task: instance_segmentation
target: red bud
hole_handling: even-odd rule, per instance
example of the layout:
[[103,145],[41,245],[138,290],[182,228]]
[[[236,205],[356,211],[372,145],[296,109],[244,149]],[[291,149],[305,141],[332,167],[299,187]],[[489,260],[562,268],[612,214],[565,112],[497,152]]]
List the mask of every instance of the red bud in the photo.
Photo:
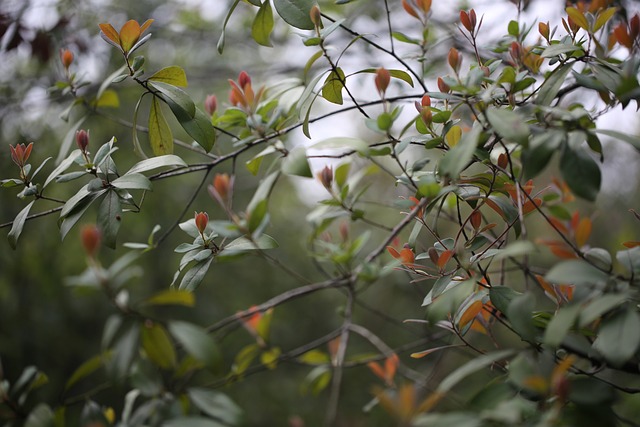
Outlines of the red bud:
[[462,10],[461,10],[459,14],[460,21],[461,23],[469,33],[473,34],[474,28],[471,23],[471,21],[469,15],[466,11]]
[[459,71],[462,61],[462,59],[459,53],[456,49],[452,47],[449,52],[448,57],[448,63],[451,67],[456,73]]
[[72,63],[74,59],[74,55],[73,54],[70,50],[66,49],[61,49],[60,52],[60,56],[62,64],[65,69],[68,69]]
[[209,218],[207,213],[205,212],[195,212],[195,217],[194,215],[196,227],[202,235],[203,234],[208,224]]
[[205,111],[211,116],[214,114],[217,109],[217,97],[214,95],[208,95],[206,98],[204,103]]
[[84,153],[86,153],[86,150],[89,143],[89,133],[86,131],[82,129],[77,131],[75,137],[76,143],[79,149]]
[[244,90],[246,86],[251,84],[251,80],[247,72],[242,70],[238,77],[238,82],[239,86]]
[[478,210],[474,210],[470,216],[470,220],[471,224],[474,229],[474,230],[478,230],[480,228],[482,219],[481,213]]
[[438,77],[437,81],[437,85],[439,89],[442,93],[449,93],[451,89],[449,85],[447,85],[441,77]]
[[83,247],[86,253],[92,258],[95,256],[99,247],[101,239],[101,233],[97,226],[93,225],[85,225],[81,230],[81,239]]
[[213,185],[214,188],[221,198],[224,200],[228,197],[231,189],[231,181],[229,175],[225,173],[221,174],[216,174],[214,178]]
[[375,82],[376,87],[381,96],[385,96],[384,95],[389,85],[391,77],[389,71],[382,67],[376,71]]
[[421,99],[421,105],[423,108],[426,107],[430,107],[431,105],[431,100],[429,96],[425,94]]

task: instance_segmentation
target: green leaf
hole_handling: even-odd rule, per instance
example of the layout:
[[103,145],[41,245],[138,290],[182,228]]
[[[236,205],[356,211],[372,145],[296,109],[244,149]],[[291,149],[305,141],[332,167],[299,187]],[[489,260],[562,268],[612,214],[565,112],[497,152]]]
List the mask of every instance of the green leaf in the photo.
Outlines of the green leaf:
[[12,249],[16,249],[17,243],[22,231],[30,210],[35,202],[35,200],[33,200],[18,213],[14,220],[10,231],[8,234],[8,242]]
[[195,406],[206,414],[221,421],[229,426],[237,425],[240,421],[242,413],[241,409],[225,394],[214,390],[204,388],[194,387],[188,389],[187,393]]
[[170,66],[162,69],[153,74],[148,80],[155,82],[160,82],[175,86],[182,87],[187,87],[188,85],[187,79],[185,71],[181,67],[177,66]]
[[248,227],[250,232],[253,233],[262,223],[264,219],[267,214],[268,206],[268,198],[258,203],[253,210],[249,212],[249,216]]
[[623,305],[624,302],[628,300],[629,296],[625,294],[605,294],[589,302],[582,310],[579,317],[579,327],[585,327],[597,319],[616,308]]
[[188,291],[183,290],[179,290],[169,289],[156,294],[150,298],[145,301],[145,304],[154,305],[180,305],[189,307],[193,307],[195,304],[195,297],[193,293]]
[[216,140],[216,136],[215,129],[211,123],[211,119],[207,116],[198,108],[195,109],[195,115],[192,119],[188,119],[184,116],[175,115],[182,127],[206,152],[210,151],[214,145]]
[[[389,69],[389,74],[394,78],[404,81],[412,87],[414,87],[414,82],[410,75],[406,72],[402,70],[393,69]],[[373,73],[373,74],[377,73],[378,69],[374,68],[368,68],[355,73]]]
[[185,416],[171,419],[163,423],[161,427],[228,427],[228,424],[216,421],[209,418],[202,417],[196,416]]
[[506,313],[509,305],[511,301],[522,294],[519,293],[508,287],[504,286],[492,286],[489,291],[490,299],[495,308],[501,312]]
[[567,260],[555,265],[545,276],[546,280],[553,283],[564,284],[585,285],[602,283],[608,281],[609,275],[606,273],[581,260]]
[[344,84],[346,80],[345,75],[341,68],[338,67],[334,70],[330,72],[325,81],[322,90],[322,96],[328,101],[339,105],[343,104],[342,88],[344,88]]
[[159,101],[157,97],[153,97],[149,117],[149,141],[154,155],[159,156],[173,153],[173,137],[172,132],[165,118]]
[[69,389],[80,380],[91,374],[103,366],[103,363],[107,355],[100,354],[91,358],[83,363],[75,370],[71,376],[67,381],[65,385],[65,390]]
[[210,256],[203,260],[199,261],[192,267],[186,272],[179,286],[180,290],[194,291],[199,286],[207,272],[214,258],[212,253]]
[[598,332],[598,336],[593,344],[593,348],[603,355],[605,359],[615,367],[619,367],[632,358],[640,345],[640,317],[634,308],[630,307],[623,311],[618,312],[613,316],[604,320]]
[[565,133],[560,131],[547,131],[543,133],[535,136],[531,140],[528,147],[523,150],[522,157],[525,179],[531,179],[538,175],[549,163],[553,154],[557,151],[561,144],[566,138]]
[[491,107],[486,110],[487,119],[497,133],[502,137],[508,141],[517,143],[526,146],[528,142],[529,134],[529,128],[522,116],[515,111],[506,109],[500,109]]
[[309,178],[313,177],[306,155],[305,147],[299,146],[289,152],[282,162],[282,171],[289,175],[294,175]]
[[314,25],[310,17],[310,11],[315,2],[314,0],[274,0],[274,4],[277,12],[285,22],[294,27],[305,30],[309,30],[314,29]]
[[549,58],[572,52],[578,51],[582,51],[581,47],[576,45],[570,44],[558,43],[560,44],[555,44],[551,45],[544,49],[541,55],[544,58]]
[[217,345],[211,337],[207,334],[206,330],[201,327],[191,323],[176,320],[169,322],[168,328],[172,336],[184,347],[186,351],[210,369],[214,371],[219,371],[222,363],[222,355]]
[[153,88],[157,90],[170,107],[176,117],[180,120],[179,116],[191,118],[194,118],[196,113],[196,108],[194,103],[187,93],[173,85],[157,81],[148,84]]
[[187,165],[181,158],[175,155],[165,155],[144,160],[137,163],[127,171],[125,175],[137,173],[145,172],[163,167],[171,166],[186,167]]
[[95,107],[110,108],[119,108],[120,104],[118,95],[116,91],[109,89],[104,92],[95,102]]
[[508,305],[506,315],[513,328],[524,340],[533,342],[536,336],[536,330],[533,322],[532,315],[535,304],[535,296],[531,293],[525,293],[513,299]]
[[511,20],[508,24],[508,34],[512,36],[516,37],[518,36],[520,31],[518,22],[514,20]]
[[260,7],[256,15],[252,25],[252,36],[257,43],[264,46],[271,47],[270,36],[274,26],[273,12],[270,4],[270,0],[265,0]]
[[582,308],[580,304],[570,304],[559,309],[547,325],[544,335],[543,342],[548,345],[554,347],[558,347],[562,342],[567,333],[568,333],[575,323],[577,318],[580,314]]
[[574,149],[570,144],[566,144],[560,160],[560,168],[563,178],[574,194],[589,201],[595,201],[599,192],[601,183],[601,174],[600,169],[596,162],[583,150],[578,147]]
[[533,252],[536,250],[536,246],[532,243],[528,241],[517,241],[510,244],[506,247],[502,249],[489,249],[475,256],[472,256],[470,260],[471,263],[477,262],[485,259],[492,258],[496,261],[510,257],[525,255]]
[[227,256],[231,254],[235,254],[253,250],[264,250],[278,248],[278,243],[273,238],[263,233],[259,238],[253,241],[245,237],[240,237],[227,244],[224,248],[223,254]]
[[472,159],[481,133],[482,128],[479,126],[474,126],[470,131],[464,134],[458,144],[457,144],[446,153],[439,163],[439,170],[442,175],[457,178],[460,174],[467,166]]
[[251,200],[247,207],[247,211],[252,212],[258,204],[264,200],[268,198],[276,182],[280,175],[280,172],[274,172],[262,179]]
[[636,247],[628,249],[619,251],[616,254],[616,258],[619,263],[636,277],[640,274],[640,247]]
[[81,151],[78,149],[76,149],[53,170],[44,182],[43,187],[44,188],[51,182],[71,166],[81,155]]
[[225,42],[225,37],[226,27],[230,18],[232,15],[240,0],[234,0],[232,5],[229,7],[223,23],[221,35],[217,43],[216,47],[219,54],[223,53]]
[[152,187],[151,182],[147,177],[139,173],[128,173],[111,182],[111,186],[121,189],[134,189],[151,190]]
[[132,324],[129,328],[116,342],[113,348],[113,356],[109,364],[112,374],[118,379],[124,379],[128,372],[132,362],[138,350],[139,328],[139,324]]
[[509,349],[486,354],[476,357],[454,371],[441,381],[436,390],[438,392],[445,393],[452,389],[457,384],[468,376],[496,362],[509,357],[515,353],[515,350]]
[[[46,404],[40,402],[30,413],[23,425],[25,427],[54,427],[54,414],[50,407]],[[12,425],[10,424],[4,424],[7,425]]]
[[116,191],[110,190],[107,193],[100,206],[97,219],[97,224],[101,231],[102,235],[102,240],[107,247],[114,249],[116,245],[117,234],[121,224],[121,220],[120,216],[122,212],[119,196]]
[[309,148],[321,150],[324,149],[346,149],[355,151],[361,154],[366,156],[369,151],[369,147],[366,141],[362,139],[358,138],[346,137],[333,137],[318,142],[310,146]]
[[148,157],[144,152],[141,146],[138,136],[137,131],[138,115],[141,104],[143,99],[147,92],[144,92],[138,100],[134,109],[132,121],[132,141],[135,154],[142,158],[146,159]]
[[146,323],[141,330],[141,338],[142,346],[150,360],[161,368],[168,369],[174,367],[176,364],[177,359],[174,347],[168,334],[164,327],[157,323],[153,323],[150,327]]
[[542,85],[541,85],[534,103],[539,105],[548,106],[553,102],[560,88],[565,81],[568,74],[571,70],[573,66],[573,63],[567,63],[555,69],[546,79]]
[[619,140],[625,142],[629,144],[638,150],[640,150],[640,137],[633,135],[612,130],[596,129],[594,131]]

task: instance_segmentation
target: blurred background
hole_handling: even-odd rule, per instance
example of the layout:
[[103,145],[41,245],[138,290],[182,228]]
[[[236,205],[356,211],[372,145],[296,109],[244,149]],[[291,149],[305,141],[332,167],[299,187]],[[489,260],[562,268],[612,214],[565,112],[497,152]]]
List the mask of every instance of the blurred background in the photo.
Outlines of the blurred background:
[[[64,114],[73,99],[48,90],[64,77],[58,50],[69,49],[75,56],[72,68],[88,84],[78,95],[94,93],[103,80],[120,66],[120,56],[99,37],[98,23],[109,22],[118,28],[129,19],[154,19],[151,40],[137,53],[146,56],[146,69],[154,70],[174,64],[185,68],[189,81],[188,94],[202,107],[206,95],[215,94],[224,109],[228,91],[228,81],[246,69],[257,86],[302,81],[304,63],[313,52],[303,46],[300,36],[278,20],[272,38],[273,48],[259,47],[251,38],[250,29],[256,8],[241,2],[228,24],[224,55],[215,50],[230,0],[126,1],[122,0],[3,0],[0,4],[0,180],[17,175],[7,145],[35,141],[31,162],[35,166],[51,155],[55,159],[64,141],[72,139],[80,108]],[[99,352],[103,324],[114,308],[98,293],[81,293],[64,285],[64,278],[80,273],[86,265],[76,226],[62,243],[56,228],[57,214],[28,222],[16,250],[0,242],[0,358],[4,376],[13,382],[25,366],[35,365],[48,375],[50,383],[40,391],[40,397],[54,403],[69,397],[59,395],[63,383],[78,365]],[[411,360],[407,354],[428,347],[421,339],[433,332],[402,320],[425,317],[421,302],[429,286],[409,283],[409,277],[398,271],[380,280],[364,295],[364,303],[356,307],[355,320],[375,331],[393,348],[406,346],[400,358],[415,370],[433,378],[468,356],[453,353],[445,359]],[[174,309],[168,315],[207,325],[301,284],[259,257],[246,257],[236,262],[214,265],[197,292],[197,310]],[[222,388],[245,410],[248,425],[284,425],[298,415],[309,425],[318,425],[325,412],[327,392],[312,396],[301,387],[310,368],[290,363]],[[640,240],[637,221],[627,209],[638,209],[639,155],[630,148],[614,142],[605,144],[603,189],[595,205],[573,204],[582,214],[593,218],[595,234],[589,244],[613,250],[626,240]],[[312,232],[305,218],[317,200],[324,198],[322,186],[312,179],[292,178],[279,184],[271,202],[272,223],[268,232],[281,243],[273,256],[314,282],[324,278],[309,258],[306,237]],[[480,38],[488,56],[506,31],[505,15],[517,17],[515,1],[433,1],[432,30],[433,43],[425,60],[428,86],[433,86],[436,78],[447,73],[444,58],[450,47],[466,45],[460,33],[452,30],[460,9],[474,8],[484,19]],[[170,228],[202,177],[196,173],[154,183],[154,191],[146,196],[141,214],[125,213],[116,251],[104,250],[101,255],[106,265],[126,251],[123,242],[144,242],[156,223],[164,230]],[[275,309],[272,340],[286,350],[323,336],[340,325],[343,294],[332,289]],[[128,82],[113,87],[118,93],[120,106],[88,117],[79,127],[90,130],[93,148],[115,136],[121,148],[114,158],[123,169],[137,161],[131,149],[130,121],[140,88]],[[377,408],[364,415],[363,408],[372,400],[371,387],[377,380],[365,366],[347,370],[341,404],[341,424],[347,426],[389,425],[389,419]],[[159,248],[141,257],[144,274],[131,288],[133,300],[167,288],[180,260],[172,248],[191,239],[177,229]],[[357,0],[343,6],[320,0],[322,11],[330,16],[349,16],[348,25],[387,46],[385,19],[382,2]],[[393,201],[409,195],[395,188],[393,178],[380,174],[373,177],[365,201],[389,200],[386,206],[371,206],[378,221],[392,225],[402,218]],[[367,139],[372,137],[368,130],[347,113],[311,126],[312,142],[296,131],[288,136],[287,145],[306,144],[348,131]],[[566,4],[563,0],[524,1],[520,22],[535,26],[529,37],[534,44],[539,20],[557,24]],[[364,67],[400,67],[357,43],[343,59],[342,68],[353,70]],[[613,110],[599,118],[599,126],[638,135],[638,117],[633,104],[625,110]],[[0,194],[0,224],[10,222],[24,206],[14,189],[1,189]],[[235,206],[245,206],[259,180],[241,167],[237,169]],[[219,336],[229,365],[237,351],[253,339],[241,329]],[[203,190],[190,210],[207,211],[213,220],[225,217],[214,201]],[[119,408],[122,404],[122,390],[110,389],[94,397],[102,404]],[[413,33],[398,1],[388,2],[402,32]],[[372,77],[355,82],[356,95],[371,98],[375,90]],[[353,356],[376,353],[371,345],[355,337],[348,353]],[[621,1],[620,20],[638,10],[637,2]],[[558,173],[553,164],[539,180],[541,189]],[[350,35],[336,31],[332,43],[343,46],[350,41]],[[530,223],[529,233],[543,237],[551,230]],[[320,158],[311,162],[315,172],[336,161]],[[229,152],[232,144],[222,138],[213,153]],[[72,194],[73,185],[51,194],[62,199]],[[355,237],[369,228],[356,223],[348,232]],[[202,161],[190,152],[178,152],[189,162]],[[172,122],[176,137],[185,141],[189,138]],[[487,380],[479,377],[477,384],[469,383],[469,394]],[[319,104],[314,115],[329,111],[330,105]],[[596,105],[597,99],[583,99],[586,108]],[[417,52],[400,52],[412,62]],[[379,242],[384,234],[375,232],[371,242]],[[409,91],[417,98],[423,94],[416,88]],[[213,172],[230,172],[228,164]],[[96,218],[90,210],[83,222]],[[92,387],[82,384],[73,394]],[[257,153],[249,151],[240,164]],[[408,90],[394,83],[394,91]]]

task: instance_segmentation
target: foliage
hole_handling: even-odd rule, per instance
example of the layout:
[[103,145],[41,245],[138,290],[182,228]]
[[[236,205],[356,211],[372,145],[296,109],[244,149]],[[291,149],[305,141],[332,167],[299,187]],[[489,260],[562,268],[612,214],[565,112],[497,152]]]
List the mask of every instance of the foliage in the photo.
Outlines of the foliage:
[[[39,218],[54,214],[63,240],[79,222],[87,269],[65,280],[66,286],[102,296],[110,306],[92,355],[65,379],[60,401],[40,401],[32,395],[46,385],[48,373],[27,365],[20,374],[0,371],[0,418],[10,426],[226,426],[247,424],[252,402],[232,400],[221,386],[252,381],[254,373],[272,370],[278,380],[288,365],[304,366],[306,376],[300,387],[305,395],[326,396],[325,425],[345,425],[350,421],[340,413],[351,370],[368,370],[369,388],[349,392],[370,400],[361,419],[398,425],[615,425],[626,420],[637,386],[640,357],[640,242],[628,240],[614,250],[591,245],[595,222],[585,211],[601,192],[604,136],[640,150],[639,137],[596,126],[596,120],[611,109],[640,106],[640,15],[621,21],[619,8],[604,0],[568,6],[560,23],[509,21],[506,35],[490,51],[479,44],[483,20],[473,9],[458,12],[460,45],[441,52],[442,64],[429,64],[437,26],[430,0],[377,1],[388,15],[386,44],[352,27],[350,1],[329,3],[306,0],[234,0],[228,9],[216,50],[226,54],[235,47],[225,39],[235,13],[251,13],[251,37],[265,48],[284,41],[275,29],[290,27],[300,34],[308,60],[295,79],[273,86],[258,84],[256,75],[243,70],[229,83],[228,103],[209,94],[201,109],[188,92],[187,72],[180,66],[141,56],[156,21],[127,21],[118,32],[111,23],[99,23],[100,35],[119,55],[112,74],[99,84],[82,80],[81,64],[69,49],[61,50],[62,79],[51,90],[69,103],[62,117],[79,116],[55,154],[44,141],[12,145],[5,151],[15,165],[0,182],[4,190],[17,191],[20,212],[5,225],[12,249],[35,237],[19,238]],[[197,296],[229,262],[247,268],[258,259],[265,259],[279,275],[288,275],[297,285],[227,317],[209,317],[210,327],[192,321]],[[402,318],[402,328],[421,325],[419,341],[391,345],[354,313],[393,278],[401,274],[417,292],[406,314],[421,306],[422,319]],[[318,338],[297,330],[306,343],[291,348],[278,331],[286,326],[276,314],[297,298],[319,295],[330,288],[339,295],[339,311],[314,315],[331,317],[334,328]],[[169,229],[135,230],[148,235],[145,242],[122,242],[122,223],[135,223],[148,198],[163,197],[149,192],[166,180],[173,183],[169,192],[189,193],[187,203],[172,207]],[[95,141],[81,126],[89,115],[109,121],[109,107],[125,115],[118,93],[126,87],[137,91],[131,116],[129,140]],[[310,208],[303,231],[294,228],[301,212],[277,207],[274,194],[294,181],[312,187],[324,198]],[[171,238],[180,240],[169,260],[176,274],[152,292],[141,296],[136,286],[145,277],[140,267],[143,257],[157,261]],[[340,127],[337,136],[318,138],[319,126],[337,114],[364,126],[360,136]],[[388,68],[373,63],[347,64],[352,47],[362,45],[395,63]],[[277,255],[281,243],[306,247],[313,272]],[[245,342],[238,349],[224,341],[241,324]],[[113,388],[121,401],[101,402],[100,391]],[[203,177],[187,190],[179,178],[200,173]],[[482,374],[482,386],[465,390],[462,384]],[[46,152],[52,155],[32,169],[29,159]],[[560,176],[551,180],[544,173],[550,163],[556,165]],[[290,231],[278,233],[277,221],[290,222]],[[383,317],[388,300],[371,310]],[[80,401],[84,407],[78,414],[71,408]],[[209,200],[198,198],[206,186]],[[372,207],[371,200],[394,213]],[[106,256],[103,246],[117,251]],[[459,366],[443,362],[450,356]]]

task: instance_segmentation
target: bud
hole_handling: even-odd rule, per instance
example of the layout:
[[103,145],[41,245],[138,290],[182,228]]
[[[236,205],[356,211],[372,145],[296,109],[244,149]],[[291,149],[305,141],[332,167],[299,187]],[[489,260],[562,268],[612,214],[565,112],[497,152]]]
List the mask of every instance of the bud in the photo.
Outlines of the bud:
[[423,108],[426,107],[431,107],[431,100],[429,96],[425,94],[421,99],[421,105]]
[[101,233],[97,226],[93,225],[85,225],[81,230],[81,237],[82,245],[85,251],[89,257],[94,258],[95,254],[96,254],[100,244],[101,238]]
[[430,247],[428,251],[428,255],[433,264],[437,265],[438,263],[439,258],[439,254],[437,250],[433,247]]
[[209,218],[207,213],[205,212],[195,212],[194,219],[195,217],[195,223],[198,230],[201,234],[203,234],[208,224]]
[[381,96],[383,97],[389,85],[390,81],[390,74],[388,70],[382,67],[376,71],[375,82],[376,87]]
[[432,124],[433,120],[433,116],[432,111],[428,108],[424,108],[420,113],[421,118],[425,125],[428,127]]
[[506,168],[508,164],[508,159],[506,154],[505,153],[501,153],[498,158],[497,165],[502,169],[506,169]]
[[320,8],[316,5],[315,5],[311,8],[310,13],[310,18],[315,27],[319,29],[323,28],[321,13]]
[[538,25],[538,29],[540,34],[545,40],[549,41],[550,31],[549,27],[549,23],[540,22]]
[[83,129],[76,131],[75,137],[76,143],[79,149],[84,153],[86,153],[86,150],[89,143],[89,133]]
[[630,36],[625,25],[621,23],[613,29],[613,33],[617,41],[623,46],[629,49],[633,48],[633,40]]
[[640,33],[640,15],[638,14],[637,14],[633,16],[629,22],[629,26],[630,30],[629,34],[632,39],[636,39]]
[[448,57],[448,63],[451,67],[456,73],[459,71],[461,65],[462,59],[459,53],[456,49],[452,47],[449,52]]
[[60,58],[64,68],[68,70],[74,59],[74,55],[73,54],[70,50],[66,49],[61,49],[60,52]]
[[339,226],[339,230],[342,240],[346,242],[349,238],[349,226],[347,221],[342,221]]
[[217,97],[214,95],[208,95],[206,98],[204,104],[205,110],[211,117],[216,112],[217,108]]
[[470,218],[470,222],[472,226],[476,231],[480,228],[482,219],[481,213],[477,210],[476,210],[471,213]]
[[509,50],[510,55],[512,58],[515,64],[518,65],[521,63],[522,53],[522,47],[519,43],[515,41],[511,43]]
[[251,80],[247,72],[245,71],[241,71],[238,77],[238,83],[240,87],[244,90],[246,86],[251,84]]
[[428,14],[431,8],[432,2],[432,0],[416,0],[416,3],[419,8],[426,14]]
[[14,163],[21,168],[25,166],[27,161],[30,156],[33,146],[33,141],[27,146],[25,148],[25,144],[16,144],[15,147],[10,145],[11,158]]
[[328,190],[330,190],[332,184],[333,178],[333,170],[327,166],[326,165],[318,175],[318,177],[323,186]]
[[471,22],[468,12],[461,10],[459,14],[460,21],[461,23],[467,31],[471,34],[473,34],[474,28],[474,27]]
[[471,9],[469,12],[469,17],[471,24],[472,28],[476,29],[477,18],[476,13],[474,9]]
[[231,180],[227,172],[222,174],[216,174],[213,183],[213,187],[222,200],[226,200],[231,190]]
[[447,85],[441,77],[438,77],[437,81],[437,85],[439,89],[442,93],[449,93],[451,89],[449,85]]

